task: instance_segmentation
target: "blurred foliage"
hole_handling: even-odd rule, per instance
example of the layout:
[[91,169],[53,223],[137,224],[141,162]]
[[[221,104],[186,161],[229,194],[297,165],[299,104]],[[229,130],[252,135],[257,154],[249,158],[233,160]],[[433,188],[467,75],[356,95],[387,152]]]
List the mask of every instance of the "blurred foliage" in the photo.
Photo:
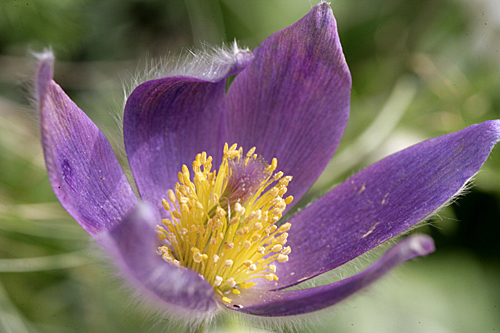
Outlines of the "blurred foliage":
[[[311,4],[309,0],[218,0],[170,0],[166,1],[98,0],[2,0],[0,7],[0,332],[138,332],[175,331],[171,324],[136,305],[123,290],[85,232],[61,208],[51,190],[44,166],[36,120],[26,96],[34,63],[29,54],[51,46],[57,57],[55,78],[74,100],[102,128],[119,152],[121,146],[119,128],[115,120],[123,101],[122,85],[145,67],[147,59],[173,55],[205,44],[218,45],[238,40],[242,45],[254,48],[267,36],[295,22],[309,11]],[[496,0],[432,0],[410,1],[386,0],[334,0],[331,5],[336,16],[345,54],[353,76],[351,119],[337,155],[302,203],[312,200],[359,169],[393,152],[425,139],[461,129],[471,124],[500,117],[500,3]],[[500,280],[500,151],[495,151],[476,178],[476,187],[419,230],[430,233],[436,240],[438,251],[431,256],[406,264],[373,288],[331,310],[321,313],[319,323],[306,325],[303,331],[348,332],[478,332],[500,330]],[[225,327],[229,332],[243,330],[237,322],[229,321]]]

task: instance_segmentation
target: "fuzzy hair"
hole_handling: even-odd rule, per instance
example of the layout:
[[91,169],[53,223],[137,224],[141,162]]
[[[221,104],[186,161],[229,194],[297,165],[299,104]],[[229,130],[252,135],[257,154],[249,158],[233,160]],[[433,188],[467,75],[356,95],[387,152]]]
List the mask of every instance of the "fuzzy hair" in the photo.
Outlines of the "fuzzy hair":
[[223,44],[221,47],[213,47],[205,44],[201,50],[189,49],[184,51],[179,55],[172,55],[170,54],[163,58],[145,60],[145,64],[142,70],[137,67],[136,74],[131,75],[131,81],[123,86],[123,93],[124,97],[122,111],[115,116],[121,127],[122,125],[123,111],[127,98],[135,88],[146,81],[168,77],[181,76],[186,76],[211,81],[218,78],[224,67],[239,60],[241,52],[250,52],[248,48],[241,48],[235,40],[231,45],[227,46]]
[[111,270],[113,279],[119,287],[119,292],[127,296],[128,300],[126,306],[131,311],[137,311],[137,306],[147,319],[155,322],[154,327],[162,327],[166,318],[168,321],[168,331],[176,332],[186,330],[189,332],[194,332],[201,326],[209,326],[213,324],[214,320],[220,313],[224,311],[222,306],[220,305],[211,312],[200,315],[200,312],[186,310],[173,304],[167,303],[154,294],[143,286],[140,281],[135,280],[130,273],[123,262],[96,242],[91,242],[89,246],[96,262],[100,262]]
[[[259,317],[228,310],[221,305],[211,313],[201,316],[195,312],[188,312],[183,308],[172,305],[167,305],[156,296],[136,282],[127,280],[122,278],[131,274],[119,274],[125,269],[108,254],[107,258],[109,265],[115,268],[117,278],[125,280],[124,291],[131,296],[129,305],[138,303],[142,308],[146,310],[150,317],[159,319],[157,325],[160,326],[162,319],[166,317],[170,319],[170,324],[177,328],[184,327],[191,331],[195,330],[201,325],[217,326],[220,321],[229,318],[236,318],[244,324],[253,327],[282,332],[286,329],[293,332],[308,327],[321,325],[320,319],[323,314],[335,312],[337,308],[346,302],[311,313],[286,317]],[[135,76],[130,84],[124,87],[124,102],[135,87],[146,81],[171,76],[188,76],[208,80],[213,79],[217,72],[242,50],[235,42],[231,47],[211,48],[207,46],[201,51],[188,50],[182,57],[175,57],[169,56],[158,61],[148,61],[142,74]],[[338,280],[349,276],[353,269],[359,272],[360,268],[372,262],[375,255],[395,242],[394,238],[378,247],[325,274],[300,284],[297,288],[308,288],[323,284],[327,281]],[[438,211],[454,202],[471,188],[472,176],[460,190],[423,220],[402,233],[406,235],[421,225],[428,223],[429,218],[436,215]],[[53,51],[47,50],[41,53],[33,53],[38,60],[53,59]],[[122,129],[123,107],[120,112],[116,113],[115,119],[117,119],[120,129]],[[32,102],[34,106],[38,107],[38,96],[34,93]],[[370,288],[365,288],[360,292],[364,292]],[[36,89],[36,81],[32,89]]]
[[[126,161],[126,154],[123,142],[123,125],[124,109],[127,99],[135,88],[146,81],[168,77],[181,76],[187,76],[204,80],[210,81],[218,77],[226,65],[236,62],[240,59],[242,53],[250,53],[250,49],[240,47],[235,40],[231,45],[223,45],[220,47],[213,47],[205,44],[201,50],[190,49],[184,50],[178,55],[169,54],[163,58],[155,59],[148,59],[144,60],[144,65],[138,64],[135,73],[130,73],[129,78],[123,81],[122,92],[123,90],[123,98],[120,102],[116,101],[116,107],[110,111],[116,125],[110,136],[114,144],[115,152],[121,161]],[[124,163],[124,171],[130,183],[135,185],[128,163]],[[137,192],[136,188],[133,189]]]

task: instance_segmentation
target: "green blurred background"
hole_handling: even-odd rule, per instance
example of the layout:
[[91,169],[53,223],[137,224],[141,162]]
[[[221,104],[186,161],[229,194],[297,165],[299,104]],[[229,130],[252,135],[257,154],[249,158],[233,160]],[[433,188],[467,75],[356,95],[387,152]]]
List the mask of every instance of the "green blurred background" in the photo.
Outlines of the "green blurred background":
[[[306,14],[316,1],[240,0],[165,0],[161,1],[95,0],[0,0],[0,332],[173,332],[177,330],[167,320],[153,316],[130,300],[130,294],[96,253],[94,242],[59,205],[50,187],[44,165],[36,117],[30,106],[28,94],[35,59],[29,54],[51,46],[57,57],[55,78],[70,96],[100,127],[120,153],[122,140],[116,118],[123,103],[123,89],[152,58],[175,57],[179,52],[236,40],[252,49],[270,34],[293,23]],[[337,19],[342,43],[353,77],[351,118],[337,155],[305,199],[311,200],[356,171],[389,154],[419,141],[460,129],[471,124],[500,117],[500,0],[469,0],[333,0],[331,4]],[[299,332],[487,332],[500,330],[500,151],[498,147],[475,179],[476,187],[417,230],[433,235],[438,252],[405,264],[368,290],[337,306],[305,320]],[[257,330],[245,328],[233,318],[225,318],[215,331],[241,332]],[[328,277],[334,279],[355,271],[377,256],[373,254]]]

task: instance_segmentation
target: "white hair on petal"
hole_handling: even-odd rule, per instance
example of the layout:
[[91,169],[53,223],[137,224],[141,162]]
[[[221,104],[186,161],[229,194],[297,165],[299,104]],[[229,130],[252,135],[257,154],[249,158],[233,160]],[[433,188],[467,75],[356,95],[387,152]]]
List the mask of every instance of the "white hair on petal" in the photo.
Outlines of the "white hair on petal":
[[[39,97],[40,97],[36,91],[38,80],[37,74],[38,74],[38,66],[31,66],[34,68],[29,72],[30,76],[23,78],[22,86],[26,93],[27,98],[33,110],[38,110],[39,102]],[[37,63],[48,61],[54,62],[54,56],[53,52],[51,48],[47,48],[40,52],[33,51],[29,51],[29,54],[36,59]],[[36,119],[39,119],[39,113],[35,112]]]
[[132,276],[129,270],[121,260],[98,244],[97,241],[89,244],[96,262],[107,266],[114,274],[111,275],[118,284],[120,291],[129,298],[126,306],[130,308],[134,312],[136,307],[147,316],[148,320],[157,321],[153,326],[157,327],[165,324],[165,319],[168,319],[169,331],[181,331],[185,329],[189,331],[194,331],[201,326],[208,326],[212,325],[214,321],[224,310],[220,305],[208,312],[201,312],[193,310],[188,310],[182,307],[164,301],[152,292],[144,287],[139,281]]
[[123,100],[121,109],[115,113],[114,117],[121,131],[123,132],[123,111],[127,100],[132,91],[138,86],[146,81],[175,76],[183,76],[201,79],[208,81],[217,81],[221,79],[236,68],[245,66],[253,57],[252,52],[247,48],[242,48],[235,41],[229,45],[224,45],[217,47],[206,44],[200,50],[190,49],[185,50],[177,55],[168,55],[162,58],[145,60],[145,64],[141,70],[139,64],[130,81],[123,84]]
[[251,53],[248,48],[241,48],[235,40],[231,45],[227,46],[223,44],[221,47],[215,47],[205,44],[201,50],[188,49],[175,56],[169,55],[163,58],[146,61],[144,70],[133,78],[131,84],[125,87],[125,98],[139,85],[147,81],[161,78],[177,76],[186,76],[209,81],[216,81],[222,78],[233,65],[242,64],[249,58]]
[[38,60],[41,61],[51,60],[52,61],[54,60],[54,56],[53,51],[51,48],[46,48],[48,49],[45,49],[41,52],[31,52],[34,57]]
[[443,218],[438,214],[442,209],[453,204],[462,197],[469,193],[474,184],[474,177],[481,171],[479,171],[468,179],[467,180],[458,191],[442,204],[431,213],[427,216],[417,223],[411,226],[399,234],[398,236],[403,235],[408,235],[417,228],[424,226],[431,226],[436,227],[432,220],[433,217],[437,217],[442,220]]
[[[248,48],[242,48],[235,41],[229,45],[223,45],[219,47],[214,47],[207,44],[200,50],[189,49],[184,51],[177,55],[168,55],[159,59],[146,59],[144,66],[138,64],[135,74],[131,74],[129,79],[123,81],[123,100],[116,103],[116,107],[111,110],[117,128],[115,129],[110,137],[114,143],[115,151],[121,160],[126,160],[126,155],[125,148],[123,144],[123,125],[124,107],[127,100],[132,91],[138,86],[146,81],[168,77],[177,76],[187,76],[212,81],[223,78],[232,69],[244,66],[253,56],[251,52]],[[122,165],[127,178],[132,185],[136,193],[135,182],[130,171],[128,163]]]

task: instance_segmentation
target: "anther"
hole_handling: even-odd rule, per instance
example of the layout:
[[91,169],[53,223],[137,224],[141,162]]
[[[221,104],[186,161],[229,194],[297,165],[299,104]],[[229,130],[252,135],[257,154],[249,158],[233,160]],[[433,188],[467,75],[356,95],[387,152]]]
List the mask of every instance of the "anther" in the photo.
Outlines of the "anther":
[[277,258],[277,261],[280,262],[287,262],[289,259],[288,255],[279,254]]
[[242,207],[240,203],[236,203],[234,208],[235,212],[239,214],[240,216],[244,214],[245,212],[245,208]]
[[170,188],[167,192],[168,199],[173,203],[175,203],[176,199],[174,192],[173,192]]
[[247,152],[246,157],[250,158],[255,152],[256,148],[257,147],[254,147],[252,148]]
[[254,287],[256,284],[252,282],[245,282],[247,283],[242,283],[238,286],[240,286],[240,288],[247,289]]
[[230,287],[234,288],[236,286],[236,282],[235,282],[234,278],[231,278],[226,281]]
[[221,218],[222,217],[226,215],[227,214],[226,211],[219,206],[218,208],[217,206],[216,213],[217,217]]
[[274,232],[275,230],[276,232],[277,227],[274,225],[271,226],[266,229],[266,234],[268,235]]
[[281,254],[286,255],[290,254],[291,253],[291,249],[288,245],[288,247],[284,248],[282,252],[281,253]]
[[214,281],[214,285],[217,287],[220,286],[223,280],[223,278],[219,276],[216,276]]
[[276,244],[278,245],[274,245],[271,250],[273,252],[278,252],[282,250],[282,245],[280,244]]
[[167,200],[166,199],[162,199],[162,204],[164,208],[166,211],[170,211],[170,206]]
[[277,232],[280,233],[288,231],[290,229],[291,225],[288,221],[287,223],[285,223],[279,227]]

